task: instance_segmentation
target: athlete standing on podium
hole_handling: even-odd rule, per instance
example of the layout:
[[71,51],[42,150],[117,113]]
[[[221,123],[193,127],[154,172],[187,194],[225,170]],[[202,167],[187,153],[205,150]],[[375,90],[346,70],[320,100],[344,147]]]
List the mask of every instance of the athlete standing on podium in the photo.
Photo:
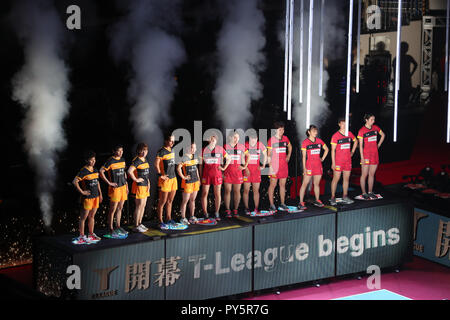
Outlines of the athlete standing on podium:
[[171,134],[167,134],[164,138],[164,145],[157,153],[154,165],[159,176],[158,182],[159,196],[157,210],[159,222],[159,226],[162,230],[170,228],[164,223],[163,214],[164,206],[166,209],[167,224],[175,224],[171,217],[172,207],[174,197],[178,188],[176,173],[175,155],[172,149],[176,138]]
[[[333,179],[331,185],[331,195],[330,204],[335,205],[337,204],[335,195],[338,183],[342,172],[343,176],[343,203],[350,204],[355,202],[348,197],[349,180],[352,168],[352,157],[356,150],[358,142],[352,132],[349,131],[347,137],[345,134],[345,124],[346,126],[345,118],[341,118],[337,121],[340,129],[332,136],[331,143],[331,155],[332,161]],[[352,141],[354,146],[351,148]]]
[[[363,199],[367,200],[372,199],[377,199],[377,196],[373,192],[374,179],[379,162],[379,157],[378,150],[382,144],[385,138],[384,132],[375,124],[375,116],[369,113],[364,116],[365,124],[358,132],[359,147],[361,159],[361,175],[360,182]],[[365,181],[368,176],[368,193],[366,193]],[[378,134],[381,136],[380,140],[378,142]]]

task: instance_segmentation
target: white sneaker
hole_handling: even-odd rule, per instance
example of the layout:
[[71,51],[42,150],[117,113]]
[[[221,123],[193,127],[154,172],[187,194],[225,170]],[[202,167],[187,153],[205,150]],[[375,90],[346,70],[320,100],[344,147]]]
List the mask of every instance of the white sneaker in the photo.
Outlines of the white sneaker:
[[185,225],[189,225],[189,223],[187,219],[186,218],[182,218],[180,221],[180,223]]
[[190,217],[189,222],[191,224],[195,224],[199,221],[198,220],[195,216],[191,216],[193,217]]
[[139,228],[140,226],[142,230],[143,228],[144,232],[148,230],[148,229],[145,225],[141,224],[140,224]]

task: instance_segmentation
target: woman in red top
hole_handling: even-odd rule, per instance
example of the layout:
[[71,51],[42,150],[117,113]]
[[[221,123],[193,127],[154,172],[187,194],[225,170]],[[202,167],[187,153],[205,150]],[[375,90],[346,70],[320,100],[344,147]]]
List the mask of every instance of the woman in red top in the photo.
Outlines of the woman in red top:
[[244,157],[245,151],[245,146],[239,143],[240,137],[237,132],[233,132],[228,138],[229,143],[225,145],[225,150],[230,158],[230,163],[224,173],[224,202],[226,210],[226,217],[231,219],[230,201],[231,203],[231,192],[233,189],[233,197],[234,203],[233,216],[238,216],[238,208],[241,197],[241,188],[243,181],[243,177],[242,170],[247,169],[244,165],[245,161]]
[[[385,134],[383,132],[375,123],[375,116],[372,114],[367,114],[364,116],[365,124],[358,132],[359,147],[361,159],[361,167],[362,165],[360,182],[363,198],[367,200],[372,199],[377,199],[376,195],[373,192],[374,177],[378,166],[379,161],[378,150],[385,138]],[[365,182],[368,176],[368,193],[366,193]],[[378,142],[378,133],[381,137]]]
[[[323,171],[322,164],[329,151],[327,145],[319,138],[317,138],[318,132],[318,128],[311,124],[309,128],[306,132],[308,138],[303,141],[301,147],[302,152],[303,174],[303,181],[300,190],[300,202],[298,207],[300,210],[304,210],[308,207],[305,206],[304,199],[305,191],[312,177],[313,181],[315,198],[314,205],[320,207],[324,206],[319,198],[320,194],[320,186],[319,186]],[[320,157],[321,149],[324,148],[324,153],[322,157]]]
[[[249,142],[246,142],[245,147],[245,165],[244,176],[243,201],[245,206],[246,214],[250,214],[249,205],[249,198],[250,186],[252,186],[254,204],[255,206],[255,210],[256,214],[258,211],[260,196],[259,192],[261,180],[261,172],[265,167],[267,159],[267,150],[265,146],[258,139],[256,133],[250,133],[249,138]],[[263,156],[262,165],[261,162],[261,155]]]

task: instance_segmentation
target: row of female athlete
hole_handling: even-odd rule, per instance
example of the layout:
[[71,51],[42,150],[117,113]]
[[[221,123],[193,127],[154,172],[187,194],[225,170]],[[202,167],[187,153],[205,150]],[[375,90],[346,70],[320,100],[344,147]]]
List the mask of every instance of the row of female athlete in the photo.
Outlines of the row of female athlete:
[[[201,163],[196,155],[197,149],[195,143],[191,144],[189,149],[185,151],[180,163],[176,164],[173,149],[175,138],[170,134],[164,138],[164,145],[157,153],[154,166],[159,176],[158,181],[159,196],[157,210],[160,228],[164,230],[175,224],[171,217],[172,205],[178,186],[176,172],[181,177],[183,193],[180,211],[182,224],[194,224],[198,221],[194,214],[195,210],[195,201],[201,185],[201,204],[205,219],[210,217],[207,209],[209,192],[212,185],[214,196],[214,213],[211,217],[220,220],[221,188],[224,183],[224,199],[226,218],[237,216],[241,197],[241,186],[244,185],[242,198],[245,206],[246,213],[250,215],[249,202],[249,191],[252,186],[254,205],[254,212],[258,214],[261,173],[268,163],[270,182],[268,190],[270,210],[275,212],[274,191],[278,183],[280,192],[280,210],[289,210],[285,203],[286,181],[288,174],[288,165],[292,152],[292,146],[287,136],[284,135],[284,123],[277,122],[273,125],[277,133],[269,139],[267,147],[259,141],[256,135],[251,135],[245,145],[239,143],[240,135],[236,132],[230,135],[224,147],[217,144],[218,139],[214,134],[209,137],[208,144],[201,152]],[[91,152],[85,158],[86,164],[72,182],[82,197],[82,210],[79,222],[80,235],[74,243],[79,244],[95,242],[101,240],[94,232],[94,216],[103,198],[99,182],[99,176],[108,186],[108,194],[110,202],[107,220],[110,238],[121,238],[129,233],[120,226],[122,208],[129,194],[127,177],[132,180],[131,193],[135,199],[134,224],[133,232],[144,232],[149,229],[141,223],[150,191],[150,165],[147,160],[148,146],[144,143],[138,143],[136,155],[127,171],[122,146],[115,147],[112,155],[98,172],[95,166],[95,153]],[[378,150],[386,136],[375,123],[375,115],[365,114],[365,125],[360,129],[356,138],[350,131],[345,136],[345,119],[338,119],[339,130],[331,137],[331,152],[333,176],[330,203],[336,206],[336,188],[342,172],[343,176],[343,193],[342,202],[348,204],[354,202],[348,196],[349,179],[352,166],[352,158],[358,145],[361,157],[362,173],[360,183],[364,199],[377,198],[373,191],[374,177],[379,160]],[[329,153],[329,148],[318,136],[318,128],[312,124],[306,132],[307,138],[301,143],[303,172],[304,176],[300,190],[298,210],[307,210],[304,200],[306,188],[312,179],[315,198],[313,205],[320,207],[325,206],[320,199],[320,189],[319,185],[323,172],[322,163]],[[189,203],[190,219],[186,219],[186,208]],[[84,234],[86,218],[88,222],[88,236]],[[230,208],[231,194],[233,192],[234,208]],[[164,208],[166,212],[166,223],[163,219]],[[368,176],[368,193],[365,186]],[[113,222],[115,215],[115,229]]]

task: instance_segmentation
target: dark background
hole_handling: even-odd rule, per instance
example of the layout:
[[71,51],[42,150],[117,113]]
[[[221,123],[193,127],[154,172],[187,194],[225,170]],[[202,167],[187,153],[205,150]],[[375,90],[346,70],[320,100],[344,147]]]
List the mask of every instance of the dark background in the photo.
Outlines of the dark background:
[[[66,63],[70,68],[69,78],[71,86],[69,97],[70,113],[63,122],[68,146],[59,156],[57,188],[54,194],[54,211],[53,226],[56,232],[76,232],[78,215],[78,196],[70,182],[83,165],[82,156],[84,150],[91,149],[97,153],[97,169],[101,166],[109,155],[113,145],[120,143],[125,146],[124,155],[128,163],[132,157],[132,147],[135,143],[129,118],[130,103],[127,99],[127,90],[129,82],[128,66],[114,63],[109,52],[109,40],[107,36],[109,29],[120,17],[120,12],[115,8],[114,1],[107,0],[85,1],[55,1],[63,25],[67,18],[66,7],[77,3],[82,9],[82,30],[67,31],[67,56]],[[30,259],[29,247],[30,235],[43,231],[39,207],[35,192],[35,178],[23,148],[22,122],[24,118],[24,109],[11,99],[12,94],[11,79],[21,68],[24,62],[23,50],[8,19],[13,0],[0,1],[0,135],[1,165],[4,170],[0,186],[0,233],[7,235],[0,241],[0,267]],[[177,86],[170,112],[173,122],[173,128],[186,128],[192,131],[194,120],[202,120],[204,129],[221,127],[213,115],[215,109],[212,94],[216,84],[216,41],[222,22],[219,10],[214,1],[190,0],[183,2],[183,29],[178,36],[182,39],[187,55],[187,62],[176,71]],[[265,26],[266,46],[264,50],[267,61],[266,70],[260,75],[264,90],[263,98],[252,103],[253,129],[270,128],[275,120],[285,120],[287,115],[282,111],[283,92],[284,51],[279,43],[277,33],[285,14],[284,1],[270,1],[264,0],[261,6],[266,20]],[[327,142],[337,129],[336,120],[345,108],[345,94],[346,56],[330,57],[329,80],[327,94],[331,115],[320,130],[320,137]],[[396,144],[392,143],[392,115],[383,116],[381,111],[376,123],[388,134],[384,149],[383,162],[389,162],[409,159],[418,131],[412,130]],[[366,111],[365,93],[371,91],[362,84],[362,93],[352,98],[353,117],[350,129],[355,134],[363,123],[360,116]],[[403,111],[398,128],[419,127],[423,111],[418,105],[416,109]],[[286,134],[294,145],[294,151],[299,154],[295,122],[286,123]],[[106,200],[97,214],[97,225],[101,226],[105,221]],[[148,205],[144,221],[156,218],[152,204]],[[131,218],[132,203],[128,201],[123,219]],[[299,168],[291,161],[290,176],[300,175]],[[342,3],[342,15],[348,15],[348,4]],[[342,52],[346,52],[347,43],[342,43]],[[341,28],[347,30],[347,24]]]

